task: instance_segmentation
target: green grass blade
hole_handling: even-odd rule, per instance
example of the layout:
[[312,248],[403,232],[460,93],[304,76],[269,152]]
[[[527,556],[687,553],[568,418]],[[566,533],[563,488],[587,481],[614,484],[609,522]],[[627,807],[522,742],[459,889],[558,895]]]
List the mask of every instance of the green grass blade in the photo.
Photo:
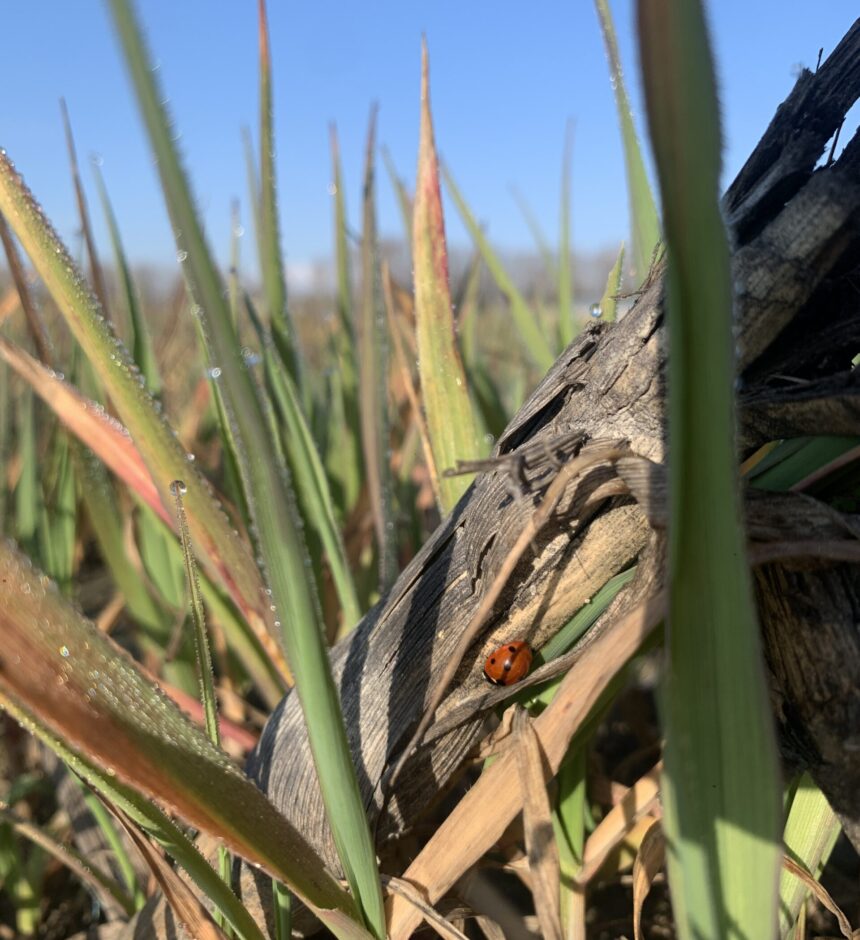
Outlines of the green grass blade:
[[736,471],[731,280],[729,246],[719,207],[720,125],[712,60],[701,6],[697,1],[643,0],[638,5],[639,40],[650,131],[660,180],[668,248],[669,412],[671,503],[669,534],[669,660],[662,698],[667,738],[663,783],[669,883],[680,938],[771,937],[775,933],[779,848],[780,787],[771,711],[767,697]]
[[[817,876],[825,865],[841,830],[840,822],[824,796],[808,775],[803,774],[792,797],[784,829],[783,839],[788,856],[805,867],[807,871]],[[780,901],[779,910],[780,936],[786,940],[792,935],[803,904],[809,894],[809,888],[794,875],[783,869],[780,875],[779,892]]]
[[300,385],[299,360],[296,345],[296,334],[288,314],[286,284],[280,242],[274,161],[275,157],[275,140],[273,130],[271,61],[267,20],[264,0],[258,0],[260,79],[260,163],[259,236],[258,243],[260,263],[272,330],[277,348],[294,380]]
[[64,429],[56,426],[53,435],[46,476],[49,486],[45,491],[41,507],[40,534],[42,543],[40,555],[46,571],[58,584],[65,594],[71,594],[76,540],[77,502],[75,467],[71,457],[69,439]]
[[411,251],[411,243],[413,235],[413,203],[406,185],[402,178],[398,173],[387,148],[383,146],[382,151],[383,159],[389,179],[396,196],[406,239]]
[[337,277],[337,309],[340,325],[333,342],[338,364],[336,372],[336,386],[332,390],[337,399],[336,409],[340,409],[343,414],[331,416],[339,419],[331,422],[335,431],[328,451],[333,457],[329,464],[329,469],[341,492],[340,504],[344,515],[351,509],[358,497],[363,469],[360,433],[360,413],[358,399],[358,372],[357,349],[345,196],[336,128],[331,124],[330,135],[334,196],[335,253]]
[[392,506],[392,485],[389,452],[388,381],[388,343],[381,286],[377,236],[375,198],[375,145],[376,107],[371,110],[367,138],[363,194],[362,263],[362,302],[360,326],[358,332],[359,354],[359,398],[364,462],[379,555],[379,590],[384,591],[393,583],[396,573],[395,531]]
[[585,917],[584,889],[577,887],[575,880],[582,866],[585,837],[585,816],[587,800],[586,785],[586,747],[577,739],[558,772],[556,806],[553,813],[553,823],[560,859],[560,895],[562,928],[566,937],[578,936],[577,921],[581,926]]
[[72,179],[81,226],[81,230],[89,259],[91,279],[94,292],[102,308],[107,314],[110,310],[103,271],[99,260],[92,231],[87,204],[80,176],[71,125],[65,101],[62,97],[60,101]]
[[156,397],[160,395],[162,384],[149,330],[141,309],[138,292],[132,276],[118,226],[99,165],[94,163],[93,170],[103,211],[108,228],[114,256],[114,262],[119,279],[131,330],[133,360],[139,368],[149,390]]
[[608,59],[624,153],[633,237],[633,262],[638,283],[642,282],[648,273],[660,239],[660,225],[654,199],[645,168],[624,83],[613,20],[608,0],[594,0]]
[[21,469],[15,489],[15,530],[17,540],[29,551],[35,552],[39,508],[41,500],[37,474],[38,466],[33,394],[27,388],[18,400],[16,428],[18,440],[18,452]]
[[623,273],[623,265],[625,253],[625,246],[622,241],[616,261],[609,273],[605,289],[599,307],[602,318],[608,322],[615,322],[617,314],[617,296],[620,290]]
[[560,208],[560,227],[558,269],[558,302],[559,336],[562,349],[567,347],[574,337],[573,310],[572,261],[570,238],[570,188],[573,130],[570,120],[566,127],[561,179]]
[[471,477],[464,475],[444,477],[443,470],[455,467],[458,460],[468,460],[483,457],[486,449],[471,407],[464,370],[456,340],[449,282],[443,211],[429,97],[429,67],[426,43],[422,49],[421,114],[419,156],[414,213],[413,258],[416,327],[421,390],[433,460],[439,472],[440,511],[444,515],[450,512],[471,482]]
[[[326,870],[307,842],[225,755],[215,747],[157,687],[144,678],[129,658],[88,622],[8,543],[0,543],[0,574],[9,588],[9,601],[0,611],[0,638],[7,655],[0,663],[0,690],[5,698],[25,711],[37,723],[34,732],[46,731],[89,764],[101,767],[100,773],[124,790],[133,785],[141,793],[156,798],[195,827],[225,841],[236,852],[292,886],[326,921],[329,911],[353,912],[353,901]],[[134,818],[140,823],[140,803],[155,808],[148,800],[138,799]],[[84,769],[83,776],[96,786],[100,785]]]
[[[263,601],[262,584],[252,556],[235,532],[209,487],[191,462],[140,380],[139,371],[106,322],[97,303],[65,249],[6,154],[0,152],[0,207],[45,282],[70,328],[98,374],[117,411],[145,461],[164,505],[169,505],[169,483],[182,478],[188,487],[186,506],[197,552],[216,580],[220,581],[245,613],[263,642],[272,616]],[[279,652],[272,641],[266,649],[277,659]]]
[[513,186],[511,193],[531,233],[539,253],[543,260],[547,275],[551,278],[557,277],[558,264],[553,252],[536,216],[525,198],[517,188]]
[[272,451],[267,423],[235,334],[221,283],[195,212],[188,183],[181,168],[152,68],[130,5],[122,0],[112,0],[111,7],[155,153],[187,278],[205,319],[206,340],[212,363],[220,368],[224,399],[237,448],[247,499],[271,594],[269,601],[285,637],[288,659],[293,669],[328,817],[341,862],[361,912],[375,934],[384,935],[384,912],[375,854],[348,744],[324,641],[318,601],[306,569],[307,552],[282,463]]
[[525,345],[526,351],[537,366],[545,371],[552,365],[554,358],[550,345],[540,327],[534,314],[506,271],[460,192],[449,171],[443,165],[442,174],[446,186],[469,232],[496,284],[509,302],[512,317]]
[[280,366],[269,347],[263,352],[267,383],[273,402],[284,429],[284,444],[291,469],[299,491],[299,499],[305,515],[305,524],[316,532],[324,548],[341,608],[344,624],[349,629],[361,618],[361,611],[343,543],[335,518],[333,503],[326,475],[298,398],[298,393],[288,373]]

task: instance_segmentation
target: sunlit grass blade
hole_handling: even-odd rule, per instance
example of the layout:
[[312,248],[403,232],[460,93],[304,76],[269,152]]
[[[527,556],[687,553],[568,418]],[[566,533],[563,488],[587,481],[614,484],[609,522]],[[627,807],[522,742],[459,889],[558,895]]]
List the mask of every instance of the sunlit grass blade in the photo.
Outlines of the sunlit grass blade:
[[[138,370],[105,321],[99,307],[65,249],[5,153],[0,153],[0,207],[54,297],[70,328],[95,369],[148,468],[163,505],[169,500],[168,486],[175,479],[184,479],[188,487],[187,509],[198,556],[249,617],[261,641],[272,618],[262,599],[264,595],[258,570],[246,545],[239,539],[210,488],[188,458],[148,392],[141,386]],[[274,655],[277,649],[270,643]]]
[[817,437],[789,439],[780,443],[750,472],[749,477],[753,485],[757,488],[768,490],[785,491],[796,485],[823,466],[847,453],[860,444],[860,438],[851,437],[821,436]]
[[651,139],[659,175],[668,248],[667,297],[668,302],[670,482],[668,663],[662,698],[667,740],[663,783],[669,883],[680,938],[771,937],[776,929],[776,890],[779,868],[780,786],[770,704],[767,696],[736,473],[732,299],[729,247],[719,207],[720,125],[712,60],[702,9],[698,1],[642,0],[638,5],[638,32]]
[[[177,522],[183,551],[191,617],[194,629],[193,634],[201,703],[203,710],[205,728],[208,739],[218,749],[221,745],[213,667],[203,602],[196,563],[192,553],[191,539],[182,500],[185,492],[185,484],[181,481],[174,481],[170,486],[174,497]],[[223,845],[218,848],[219,871],[223,880],[229,884],[231,875],[231,861],[226,849]],[[224,926],[221,918],[218,926]]]
[[72,179],[83,238],[90,264],[90,274],[93,291],[106,315],[110,312],[104,275],[98,256],[92,231],[88,208],[78,167],[76,152],[68,111],[65,100],[61,98],[60,102]]
[[[325,646],[318,600],[306,569],[307,552],[283,465],[274,451],[259,398],[239,346],[219,276],[194,209],[190,189],[180,163],[159,89],[132,8],[123,0],[112,0],[111,7],[158,164],[166,199],[190,287],[204,319],[207,349],[211,364],[218,367],[249,508],[271,595],[265,595],[284,635],[288,656],[295,677],[327,814],[342,865],[360,911],[376,935],[384,934],[384,912],[375,856]],[[187,511],[192,490],[186,496]]]
[[259,234],[258,241],[260,264],[273,336],[279,352],[294,380],[300,386],[299,362],[295,330],[290,320],[287,304],[286,284],[280,242],[275,175],[275,141],[273,132],[271,60],[268,27],[264,0],[258,0],[260,80],[260,115]]
[[[158,688],[145,680],[130,659],[64,601],[55,588],[7,543],[0,544],[0,573],[8,588],[8,601],[0,612],[0,637],[5,654],[0,663],[0,688],[11,703],[26,711],[42,731],[63,739],[66,749],[77,753],[88,765],[96,765],[119,788],[131,787],[161,802],[196,827],[224,840],[234,851],[290,884],[327,922],[329,911],[354,912],[353,901],[329,874],[302,836],[279,814],[263,795]],[[137,800],[132,806],[133,818],[139,819],[141,806],[149,801]],[[98,787],[86,771],[82,775]]]
[[336,127],[331,124],[330,137],[334,194],[334,219],[335,257],[337,276],[337,309],[340,325],[332,343],[338,360],[337,385],[332,390],[342,411],[341,419],[333,422],[335,443],[327,449],[333,458],[328,464],[329,472],[338,483],[341,491],[341,507],[344,514],[354,505],[358,495],[362,474],[362,459],[358,394],[358,370],[355,315],[353,300],[345,195]]
[[608,322],[616,321],[617,311],[617,296],[620,290],[623,273],[623,265],[625,253],[625,247],[622,241],[616,261],[609,273],[605,289],[599,305],[601,317]]
[[274,356],[271,347],[264,347],[263,354],[267,383],[273,403],[283,428],[283,443],[298,490],[299,500],[305,516],[305,525],[316,532],[324,549],[341,608],[344,625],[350,629],[361,618],[361,611],[341,536],[336,522],[333,503],[326,474],[299,402],[298,392],[290,376]]
[[448,170],[443,165],[442,174],[446,186],[473,240],[480,251],[484,261],[497,286],[508,300],[512,317],[525,345],[526,351],[536,365],[543,370],[547,370],[555,360],[548,340],[542,331],[535,315],[494,252],[486,236],[465,201]]
[[[804,774],[800,779],[790,801],[783,837],[787,855],[814,875],[818,875],[826,863],[841,830],[840,822],[824,796],[808,775]],[[783,869],[780,875],[779,892],[780,899],[779,912],[780,936],[786,940],[792,935],[803,904],[809,894],[809,888],[795,876]]]
[[551,278],[557,277],[557,261],[546,237],[535,214],[523,195],[516,187],[512,187],[511,193],[529,229],[546,268],[547,275]]
[[[0,370],[0,467],[7,468],[10,455],[10,444],[14,411],[10,392],[9,371],[4,365]],[[7,479],[6,484],[0,487],[0,531],[6,532],[10,531],[8,525],[9,511],[9,492]]]
[[379,590],[384,591],[392,584],[396,575],[395,534],[392,505],[392,486],[389,453],[390,437],[388,410],[388,343],[382,294],[377,237],[375,196],[375,146],[376,110],[374,106],[369,121],[366,150],[363,194],[362,259],[362,303],[358,333],[359,353],[359,398],[364,462],[379,557]]
[[142,312],[138,292],[134,282],[124,249],[118,225],[107,192],[99,165],[94,163],[93,170],[113,249],[115,268],[120,281],[121,289],[131,330],[133,360],[140,369],[149,391],[156,397],[161,394],[161,379],[153,348],[149,329]]
[[654,199],[645,168],[624,83],[613,20],[608,0],[594,0],[609,64],[611,81],[614,92],[618,119],[620,127],[625,161],[633,240],[633,260],[637,283],[641,283],[648,274],[660,237],[660,225]]
[[411,248],[411,243],[413,235],[413,201],[410,195],[406,184],[397,171],[387,147],[382,147],[382,154],[390,182],[394,190],[399,208],[405,236]]
[[570,237],[570,186],[573,134],[572,122],[568,121],[566,129],[562,164],[560,206],[560,228],[557,277],[558,293],[559,336],[562,349],[566,347],[574,337],[573,310],[572,260]]
[[476,459],[484,455],[485,447],[473,414],[460,354],[456,341],[449,281],[447,251],[439,176],[430,105],[428,52],[425,44],[422,49],[421,112],[419,155],[414,213],[413,257],[416,327],[421,394],[426,415],[433,462],[440,472],[438,480],[442,515],[449,513],[472,480],[467,476],[445,476],[443,470],[456,466],[458,460]]

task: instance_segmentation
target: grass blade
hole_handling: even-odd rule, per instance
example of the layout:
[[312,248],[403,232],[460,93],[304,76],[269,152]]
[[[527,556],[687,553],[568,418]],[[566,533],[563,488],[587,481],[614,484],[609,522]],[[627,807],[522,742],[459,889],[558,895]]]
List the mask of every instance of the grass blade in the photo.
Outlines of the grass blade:
[[513,186],[511,193],[531,233],[538,251],[542,258],[546,269],[547,275],[552,278],[557,276],[557,261],[534,213],[526,199],[518,189]]
[[558,274],[559,336],[562,348],[566,348],[574,336],[573,314],[572,261],[570,239],[570,185],[573,131],[572,122],[568,121],[565,136],[561,181],[560,231],[558,265]]
[[[783,836],[787,855],[814,875],[818,875],[826,863],[841,830],[840,822],[824,796],[808,775],[803,774],[791,799]],[[779,891],[780,897],[779,912],[780,936],[785,939],[792,935],[803,904],[809,895],[809,888],[799,879],[783,868],[780,875]]]
[[198,555],[247,615],[252,626],[273,657],[280,655],[267,633],[267,624],[272,618],[262,601],[263,593],[259,573],[245,544],[239,539],[206,482],[196,470],[140,380],[138,370],[105,321],[97,302],[7,155],[0,152],[0,207],[54,297],[70,328],[92,364],[147,465],[163,506],[168,503],[170,481],[183,478],[188,486],[187,511]]
[[318,600],[306,572],[307,553],[283,465],[272,452],[271,441],[259,398],[239,346],[221,283],[195,212],[189,186],[180,164],[151,64],[130,4],[121,0],[112,0],[111,7],[159,166],[164,191],[189,283],[201,308],[211,362],[221,369],[222,388],[251,515],[271,594],[268,599],[284,633],[288,657],[294,672],[329,822],[343,867],[361,913],[376,935],[384,934],[384,912],[375,856],[325,646]]
[[264,0],[258,0],[260,76],[260,136],[259,247],[260,263],[273,335],[279,352],[296,383],[300,385],[299,360],[296,345],[296,335],[288,315],[286,285],[280,244],[274,163],[275,155],[275,141],[273,131],[271,62],[268,27]]
[[338,482],[341,492],[341,506],[344,516],[354,505],[359,493],[362,469],[362,456],[360,434],[360,417],[358,399],[358,366],[356,353],[355,318],[353,303],[345,196],[336,128],[331,124],[330,133],[334,195],[335,252],[337,276],[337,308],[340,325],[334,340],[338,364],[337,375],[338,387],[332,390],[341,399],[342,419],[334,424],[337,431],[333,439],[336,452],[329,448],[334,459],[329,462],[329,472]]
[[463,366],[456,340],[449,282],[447,253],[438,166],[433,131],[429,92],[429,67],[426,43],[422,46],[421,117],[419,156],[414,214],[413,257],[416,326],[420,382],[432,455],[432,463],[440,472],[438,480],[442,515],[449,513],[471,482],[470,476],[445,477],[441,471],[456,466],[458,460],[476,459],[484,456],[484,446],[470,403]]
[[771,711],[767,698],[736,472],[731,274],[728,242],[719,208],[720,126],[712,61],[702,9],[697,0],[644,0],[638,4],[639,41],[650,131],[660,180],[668,248],[669,403],[671,506],[669,533],[669,663],[663,695],[667,741],[663,782],[670,888],[680,938],[767,937],[774,935],[779,864],[779,781]]
[[594,0],[609,62],[611,82],[613,87],[624,152],[633,239],[633,261],[638,283],[642,282],[648,273],[660,239],[660,226],[654,199],[645,168],[624,83],[613,20],[608,0]]
[[388,175],[396,196],[406,239],[411,251],[411,243],[413,235],[413,203],[406,184],[397,172],[387,147],[382,147],[382,154]]
[[83,237],[90,263],[91,280],[94,292],[103,310],[107,313],[110,309],[107,296],[107,290],[101,265],[99,261],[91,226],[87,204],[79,172],[75,146],[68,111],[65,100],[61,98],[60,102],[66,139],[69,162]]
[[[8,601],[0,612],[0,635],[6,654],[0,663],[0,688],[4,697],[25,711],[44,733],[63,739],[65,750],[73,752],[124,791],[130,785],[172,809],[196,827],[224,840],[239,854],[287,882],[326,919],[326,910],[353,911],[352,901],[325,870],[315,853],[265,797],[158,688],[147,681],[124,653],[73,609],[46,580],[6,542],[0,545],[0,573],[8,588]],[[132,802],[133,818],[140,822],[141,799]],[[99,788],[89,772],[82,775]],[[125,810],[127,801],[116,801]]]
[[362,308],[358,340],[361,425],[364,461],[379,555],[379,590],[383,591],[392,584],[396,573],[396,564],[392,507],[392,487],[389,450],[388,385],[388,346],[382,295],[378,251],[375,200],[375,145],[376,111],[374,106],[369,121],[366,151],[363,202],[362,261]]
[[609,273],[605,289],[599,305],[600,315],[608,322],[615,322],[617,314],[617,296],[620,290],[623,273],[623,266],[625,251],[624,243],[622,241],[616,261]]
[[114,262],[121,285],[132,335],[132,357],[139,368],[148,388],[152,395],[158,397],[161,392],[161,379],[148,328],[141,309],[137,290],[134,283],[123,246],[119,229],[107,192],[100,168],[95,162],[93,166],[96,183],[109,232],[114,254]]
[[548,370],[554,360],[550,346],[539,325],[536,317],[506,271],[461,194],[449,171],[443,165],[442,174],[446,186],[475,244],[480,251],[484,261],[497,286],[508,300],[514,322],[524,342],[527,352],[536,365],[543,371]]

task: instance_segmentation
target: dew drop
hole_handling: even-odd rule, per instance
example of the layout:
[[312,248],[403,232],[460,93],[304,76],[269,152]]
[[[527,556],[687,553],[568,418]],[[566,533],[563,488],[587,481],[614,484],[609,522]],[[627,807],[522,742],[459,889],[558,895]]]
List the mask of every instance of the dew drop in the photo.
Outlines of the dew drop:
[[215,366],[206,370],[206,375],[211,379],[217,379],[221,377],[222,371],[221,367]]
[[594,303],[589,307],[589,312],[590,316],[594,318],[598,318],[602,316],[602,309],[599,303]]
[[183,262],[187,259],[188,255],[187,251],[183,250],[178,251],[176,256],[179,263]]
[[70,650],[66,645],[62,645],[59,650],[60,655],[64,658],[68,658],[70,655]]
[[175,496],[184,496],[187,492],[187,487],[183,480],[177,479],[170,484],[170,491]]

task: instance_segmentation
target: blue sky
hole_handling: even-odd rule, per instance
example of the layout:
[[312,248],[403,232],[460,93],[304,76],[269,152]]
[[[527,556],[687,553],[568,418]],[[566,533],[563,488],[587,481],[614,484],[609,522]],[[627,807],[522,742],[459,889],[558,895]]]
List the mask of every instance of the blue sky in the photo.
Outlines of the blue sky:
[[[401,175],[412,181],[417,153],[420,38],[425,31],[431,52],[431,87],[438,148],[494,243],[506,250],[530,249],[532,240],[510,191],[513,185],[524,195],[553,243],[557,232],[560,163],[566,120],[574,120],[572,208],[575,246],[585,252],[615,245],[627,234],[627,207],[620,142],[603,48],[591,0],[517,2],[472,0],[422,2],[302,3],[270,0],[282,238],[288,260],[296,267],[329,254],[332,241],[328,123],[335,120],[340,133],[350,220],[358,222],[365,128],[371,102],[379,102],[379,141],[387,146]],[[101,250],[107,255],[108,245],[93,189],[88,157],[98,153],[130,255],[136,260],[176,267],[175,253],[153,165],[105,5],[97,0],[8,0],[3,6],[5,84],[0,119],[0,139],[65,238],[71,241],[77,226],[58,105],[60,95],[68,102]],[[211,243],[223,260],[228,252],[230,200],[246,201],[241,126],[257,124],[257,5],[250,0],[144,0],[139,6]],[[857,15],[855,0],[802,3],[797,0],[720,0],[709,5],[724,115],[726,179],[736,172],[793,83],[799,65],[814,68],[820,46],[829,52]],[[615,0],[613,7],[634,108],[642,128],[633,27],[634,4]],[[383,236],[401,234],[396,204],[380,163],[379,225]],[[466,244],[464,231],[450,206],[446,215],[451,243]],[[247,237],[242,250],[249,266],[255,249]]]

